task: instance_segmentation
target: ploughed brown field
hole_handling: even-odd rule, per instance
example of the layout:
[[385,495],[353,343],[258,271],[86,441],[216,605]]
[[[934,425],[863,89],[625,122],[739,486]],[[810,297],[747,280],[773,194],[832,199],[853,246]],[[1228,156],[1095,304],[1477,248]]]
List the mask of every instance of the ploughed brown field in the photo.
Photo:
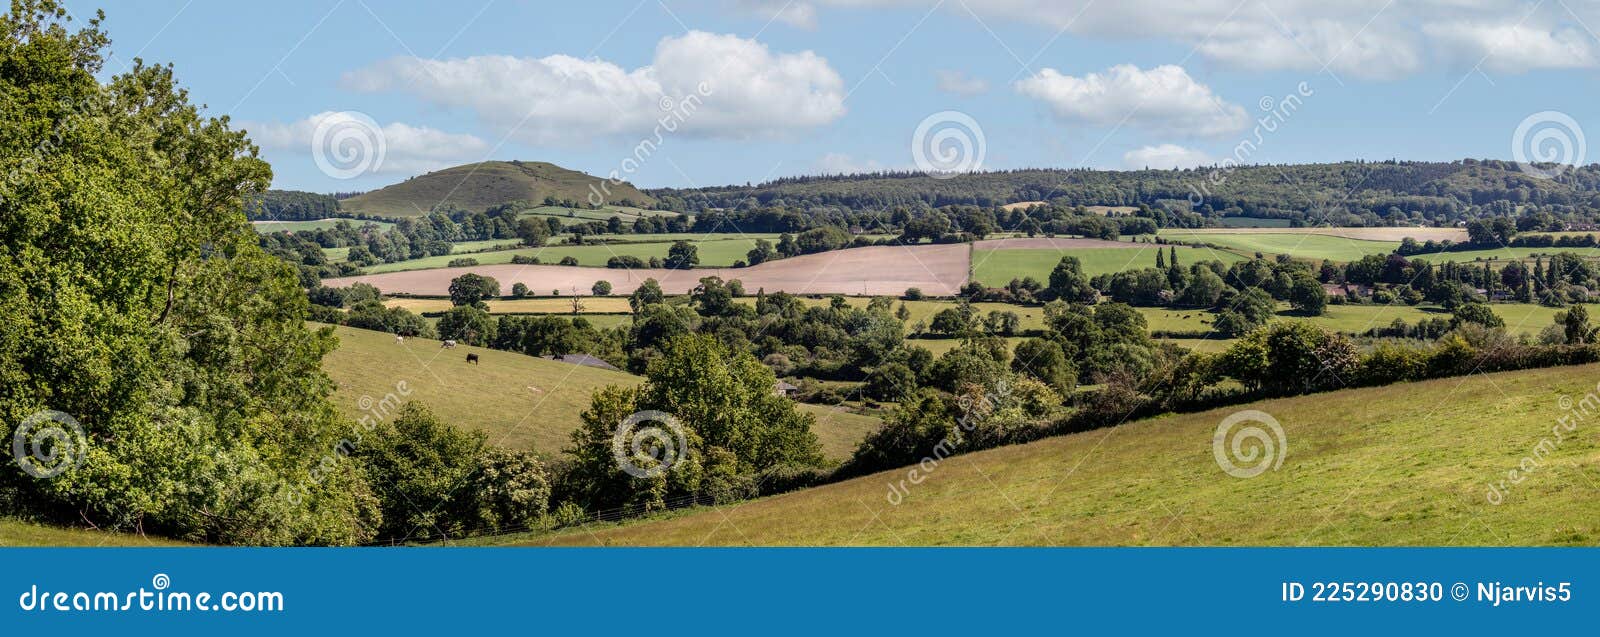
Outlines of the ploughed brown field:
[[446,296],[451,280],[469,272],[495,278],[505,293],[517,282],[525,283],[535,294],[547,294],[550,290],[588,295],[595,281],[610,281],[614,294],[629,294],[647,278],[654,278],[667,294],[687,294],[703,277],[717,276],[725,280],[739,279],[748,292],[760,290],[805,294],[898,295],[913,286],[932,296],[954,296],[969,275],[971,245],[963,244],[852,248],[783,259],[745,268],[645,269],[621,269],[569,266],[501,264],[396,272],[327,279],[324,284],[340,288],[358,282],[374,285],[387,294]]

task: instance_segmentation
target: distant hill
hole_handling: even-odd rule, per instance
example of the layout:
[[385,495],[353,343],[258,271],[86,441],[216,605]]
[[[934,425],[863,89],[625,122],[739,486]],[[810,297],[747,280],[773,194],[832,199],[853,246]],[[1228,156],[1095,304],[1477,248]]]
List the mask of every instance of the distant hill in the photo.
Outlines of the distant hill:
[[436,206],[445,204],[476,211],[515,201],[525,201],[540,206],[548,197],[582,206],[590,199],[591,186],[607,193],[606,203],[623,206],[646,206],[655,204],[655,198],[640,191],[629,184],[610,184],[604,179],[544,162],[491,161],[459,166],[417,176],[387,187],[339,201],[341,213],[349,215],[360,214],[387,217],[421,216]]
[[841,208],[856,210],[886,210],[896,207],[964,205],[997,206],[1026,202],[1049,202],[1070,206],[1163,208],[1172,213],[1194,211],[1208,217],[1244,217],[1301,221],[1309,225],[1381,225],[1398,211],[1414,223],[1425,219],[1440,225],[1489,213],[1502,214],[1529,205],[1585,212],[1600,210],[1600,165],[1565,170],[1554,179],[1541,179],[1526,173],[1514,162],[1469,159],[1449,162],[1363,161],[1292,165],[1253,165],[1170,170],[1025,169],[972,173],[938,179],[918,172],[879,172],[862,174],[789,177],[759,184],[648,191],[672,209],[686,212],[770,205],[806,210]]

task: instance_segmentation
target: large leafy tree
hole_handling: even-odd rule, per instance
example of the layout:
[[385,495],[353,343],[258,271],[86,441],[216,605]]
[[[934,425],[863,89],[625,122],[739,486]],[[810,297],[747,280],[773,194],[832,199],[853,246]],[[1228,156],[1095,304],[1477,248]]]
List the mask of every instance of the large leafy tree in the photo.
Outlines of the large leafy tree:
[[[239,543],[352,542],[369,539],[376,517],[374,500],[354,465],[333,452],[349,431],[328,402],[332,384],[320,370],[320,358],[336,344],[330,332],[305,329],[307,302],[291,267],[261,252],[245,221],[243,199],[266,190],[272,173],[243,132],[232,129],[227,118],[204,118],[177,84],[171,68],[137,62],[126,72],[98,82],[108,41],[95,18],[77,28],[54,0],[17,0],[0,23],[0,175],[0,291],[0,429],[9,441],[16,425],[43,408],[63,411],[78,419],[86,436],[82,458],[52,479],[33,478],[8,461],[0,470],[0,507],[23,515],[159,532],[196,540]],[[327,455],[324,472],[307,471]]]
[[[733,350],[709,335],[685,334],[664,342],[661,356],[649,362],[642,388],[606,388],[596,393],[567,451],[574,458],[569,476],[580,502],[592,509],[626,507],[653,511],[678,498],[705,495],[702,478],[718,474],[749,476],[780,465],[819,465],[822,460],[818,441],[811,430],[815,417],[797,409],[795,402],[774,393],[775,374],[746,352]],[[614,455],[613,442],[621,427],[627,450],[634,445],[622,423],[632,414],[646,411],[661,411],[675,419],[673,424],[651,421],[643,425],[667,431],[674,447],[679,433],[686,448],[671,448],[659,457],[672,459],[670,469],[640,478],[625,472]],[[651,459],[635,459],[634,466],[649,470]]]

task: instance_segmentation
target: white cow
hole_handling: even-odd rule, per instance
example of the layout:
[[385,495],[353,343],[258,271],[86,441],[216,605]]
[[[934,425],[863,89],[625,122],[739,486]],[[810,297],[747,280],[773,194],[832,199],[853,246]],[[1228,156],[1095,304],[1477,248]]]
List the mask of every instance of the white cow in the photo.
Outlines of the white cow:
[[441,347],[447,349],[456,347],[456,342],[453,340],[444,340]]

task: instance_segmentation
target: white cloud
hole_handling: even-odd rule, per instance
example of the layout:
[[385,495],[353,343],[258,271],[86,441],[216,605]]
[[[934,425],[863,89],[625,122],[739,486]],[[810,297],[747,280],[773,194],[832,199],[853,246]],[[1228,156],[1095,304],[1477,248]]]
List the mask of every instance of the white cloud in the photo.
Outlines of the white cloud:
[[939,91],[960,96],[974,96],[982,94],[988,91],[989,85],[987,81],[981,78],[970,76],[960,70],[937,70],[936,75],[936,87]]
[[400,57],[345,74],[342,85],[361,92],[402,91],[443,107],[469,109],[490,126],[504,134],[534,144],[582,142],[597,136],[655,136],[659,129],[693,136],[742,138],[779,135],[829,124],[845,114],[843,81],[825,59],[810,51],[774,54],[756,40],[696,31],[659,41],[651,65],[629,70],[608,61],[555,55],[539,58],[485,56],[440,60]]
[[[491,148],[487,142],[471,134],[450,133],[424,126],[414,126],[399,122],[393,122],[374,128],[370,121],[348,113],[330,111],[315,114],[293,122],[247,122],[242,125],[253,141],[265,149],[330,156],[343,152],[374,153],[381,147],[381,161],[372,166],[372,172],[383,173],[415,174],[486,158]],[[326,132],[343,130],[360,135],[354,141],[359,145],[342,151],[334,148],[315,149],[319,125]],[[338,140],[337,134],[324,134],[324,140]]]
[[[1368,79],[1392,79],[1420,72],[1433,65],[1464,69],[1479,64],[1497,73],[1515,73],[1544,68],[1600,67],[1594,48],[1598,44],[1582,23],[1600,24],[1600,8],[1586,3],[1533,3],[1523,0],[1347,0],[1336,2],[1305,0],[1259,0],[1242,4],[1236,0],[1123,0],[1117,3],[1091,0],[966,0],[943,5],[945,11],[983,21],[1006,20],[1085,36],[1134,39],[1162,38],[1193,49],[1201,56],[1230,67],[1258,71],[1291,70],[1320,72],[1326,68],[1339,74]],[[926,11],[936,0],[803,0],[795,5],[859,8],[901,7]]]
[[1168,143],[1151,146],[1146,146],[1129,151],[1123,155],[1123,165],[1132,171],[1147,168],[1154,169],[1192,168],[1213,163],[1213,159],[1204,152]]
[[814,29],[817,23],[815,7],[812,3],[781,0],[735,0],[735,7],[760,19],[781,22],[801,29]]
[[1512,73],[1524,70],[1552,68],[1588,68],[1596,66],[1597,60],[1594,41],[1580,30],[1571,28],[1551,29],[1525,24],[1477,24],[1466,21],[1424,25],[1423,31],[1458,58],[1482,60],[1483,67],[1491,72]]
[[1102,126],[1127,125],[1158,132],[1206,136],[1216,136],[1241,130],[1249,124],[1249,117],[1242,107],[1222,101],[1209,87],[1194,80],[1180,66],[1168,65],[1142,70],[1132,65],[1117,65],[1103,73],[1090,73],[1082,77],[1067,76],[1049,67],[1018,82],[1015,87],[1020,94],[1039,100],[1060,120]]

